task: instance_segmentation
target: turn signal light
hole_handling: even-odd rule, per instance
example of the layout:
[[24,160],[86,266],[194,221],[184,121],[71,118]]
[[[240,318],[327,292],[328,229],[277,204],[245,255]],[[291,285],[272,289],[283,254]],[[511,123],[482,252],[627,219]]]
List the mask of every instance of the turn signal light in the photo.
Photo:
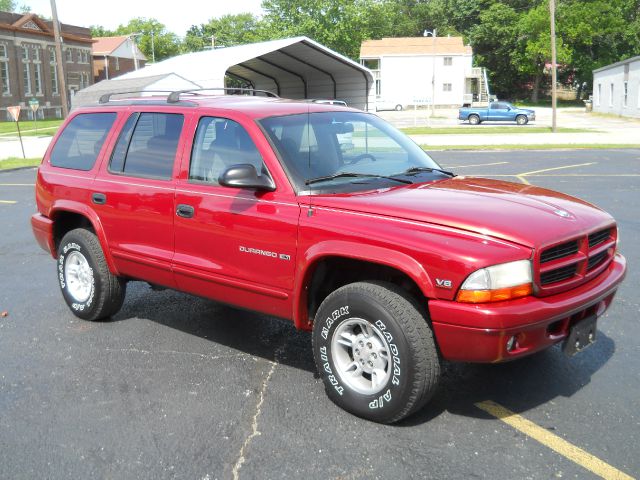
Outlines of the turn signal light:
[[457,296],[457,301],[467,303],[483,303],[503,301],[524,297],[532,294],[533,292],[531,283],[505,288],[493,290],[460,290]]

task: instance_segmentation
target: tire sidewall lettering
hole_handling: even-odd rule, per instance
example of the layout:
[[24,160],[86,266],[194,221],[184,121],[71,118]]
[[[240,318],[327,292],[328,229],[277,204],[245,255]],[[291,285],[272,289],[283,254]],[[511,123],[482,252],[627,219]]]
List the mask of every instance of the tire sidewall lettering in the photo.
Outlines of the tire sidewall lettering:
[[[96,287],[96,275],[91,258],[79,243],[72,241],[67,243],[61,248],[58,260],[57,272],[60,286],[70,308],[76,312],[83,312],[91,310],[94,303],[97,288]],[[67,256],[71,251],[76,251],[83,254],[89,264],[92,282],[91,289],[89,297],[86,301],[81,303],[76,301],[68,292],[65,277],[65,264]]]

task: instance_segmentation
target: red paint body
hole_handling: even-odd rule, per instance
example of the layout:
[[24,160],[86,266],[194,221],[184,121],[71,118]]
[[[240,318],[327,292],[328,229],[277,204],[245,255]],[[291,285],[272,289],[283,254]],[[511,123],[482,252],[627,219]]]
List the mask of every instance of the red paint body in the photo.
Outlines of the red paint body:
[[[106,106],[86,108],[74,113],[118,112],[117,119],[92,170],[87,172],[52,167],[49,162],[53,141],[39,169],[36,192],[39,213],[31,218],[36,241],[55,257],[55,221],[64,211],[82,215],[94,226],[112,273],[169,287],[295,321],[297,328],[310,329],[306,299],[311,273],[317,261],[331,257],[345,257],[393,267],[412,279],[424,295],[442,357],[459,361],[492,362],[521,357],[565,339],[570,324],[591,313],[601,314],[611,301],[625,273],[625,260],[615,250],[617,233],[613,217],[586,202],[542,188],[483,179],[461,177],[433,182],[348,194],[298,196],[256,120],[268,116],[311,112],[334,111],[340,107],[252,98],[225,97],[193,100],[197,107],[171,106]],[[242,124],[256,145],[277,187],[273,193],[188,182],[191,147],[200,116],[223,116]],[[107,166],[120,129],[131,111],[184,113],[185,121],[171,181],[153,180],[108,173]],[[498,303],[474,305],[455,302],[457,290],[468,275],[481,267],[533,258],[535,295]],[[576,255],[581,269],[573,279],[541,286],[540,273],[562,265],[566,258],[540,265],[540,251],[579,238],[580,250]],[[611,228],[610,238],[591,249],[587,246],[586,235]],[[175,215],[177,204],[194,205],[195,217],[187,219]],[[287,255],[288,261],[244,252],[245,247]],[[602,252],[607,258],[587,271],[587,258]],[[519,348],[507,353],[504,339],[517,334]],[[104,193],[109,200],[102,206],[89,201],[93,192]],[[437,288],[436,279],[450,279],[452,288]],[[567,219],[556,215],[557,209],[570,213]]]

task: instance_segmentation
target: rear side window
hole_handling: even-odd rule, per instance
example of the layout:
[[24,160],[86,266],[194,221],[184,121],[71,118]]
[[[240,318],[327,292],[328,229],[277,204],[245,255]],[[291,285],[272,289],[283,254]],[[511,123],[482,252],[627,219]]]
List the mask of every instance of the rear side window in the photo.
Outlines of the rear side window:
[[110,130],[116,118],[116,113],[91,113],[76,115],[66,126],[54,146],[50,156],[50,164],[56,167],[88,171],[92,169],[95,163]]
[[157,113],[133,113],[127,121],[121,132],[110,161],[109,170],[113,173],[160,179],[171,179],[177,148],[184,120],[183,114]]

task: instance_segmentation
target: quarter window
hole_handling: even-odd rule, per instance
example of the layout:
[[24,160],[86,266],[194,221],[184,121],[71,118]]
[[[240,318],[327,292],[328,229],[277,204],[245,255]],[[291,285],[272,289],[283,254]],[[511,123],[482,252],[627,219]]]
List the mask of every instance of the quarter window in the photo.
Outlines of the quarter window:
[[266,175],[267,173],[261,156],[246,130],[238,123],[229,119],[213,117],[202,117],[199,122],[192,151],[189,175],[189,181],[204,182],[218,185],[218,178],[230,166],[238,164],[250,164],[255,167],[258,175]]
[[51,166],[87,171],[92,169],[107,136],[116,118],[116,113],[95,113],[93,114],[80,114],[73,118],[60,135],[52,151],[50,158]]
[[128,119],[121,133],[113,153],[110,163],[109,170],[114,173],[167,180],[171,178],[179,139],[182,129],[184,118],[182,114],[154,113],[134,113]]

